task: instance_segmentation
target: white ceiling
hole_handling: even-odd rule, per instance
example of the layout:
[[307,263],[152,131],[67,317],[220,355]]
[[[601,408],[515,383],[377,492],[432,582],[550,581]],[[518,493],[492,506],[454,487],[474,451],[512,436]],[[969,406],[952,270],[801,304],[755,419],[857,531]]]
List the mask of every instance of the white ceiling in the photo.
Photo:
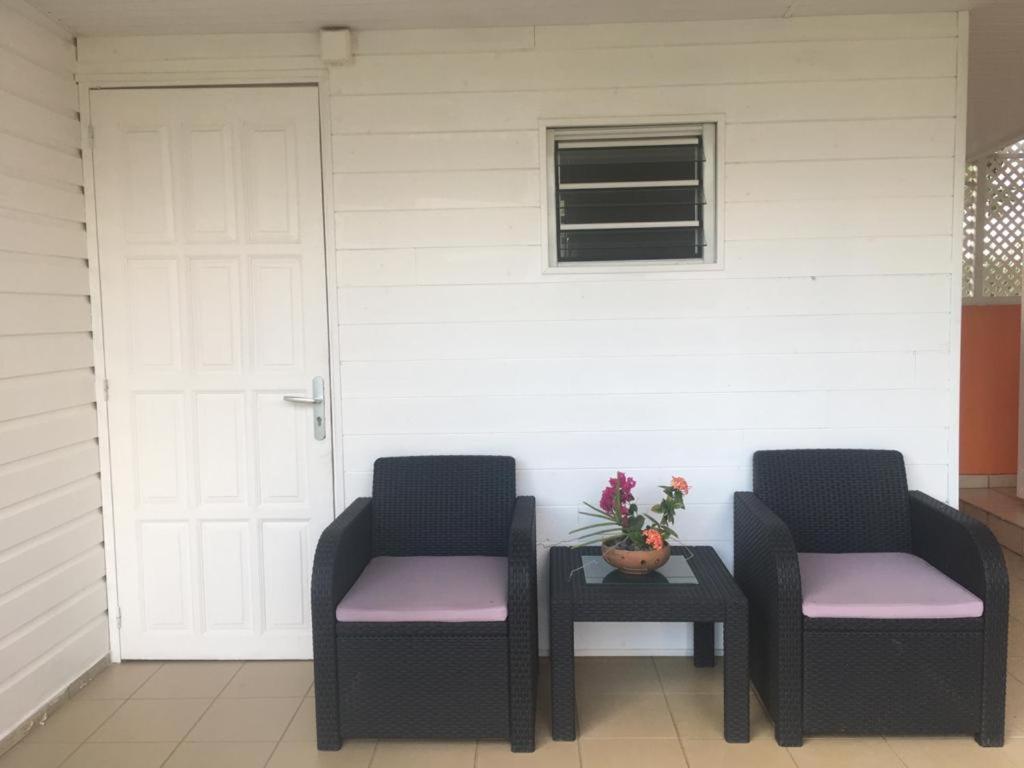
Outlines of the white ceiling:
[[901,13],[960,10],[995,2],[1017,3],[1022,0],[29,0],[79,35],[224,33],[229,32],[311,32],[326,26],[346,26],[356,29],[380,29],[521,26],[594,23],[672,21],[875,13]]

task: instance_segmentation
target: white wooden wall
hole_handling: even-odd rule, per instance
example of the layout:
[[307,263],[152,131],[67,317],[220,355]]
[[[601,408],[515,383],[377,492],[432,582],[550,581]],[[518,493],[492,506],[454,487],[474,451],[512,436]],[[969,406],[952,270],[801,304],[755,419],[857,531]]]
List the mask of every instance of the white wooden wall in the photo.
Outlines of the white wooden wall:
[[[654,502],[656,484],[682,472],[694,487],[678,528],[686,542],[712,544],[731,563],[733,490],[750,488],[751,452],[771,447],[886,447],[904,451],[912,485],[945,499],[955,484],[955,376],[958,344],[959,264],[951,236],[960,170],[954,160],[958,123],[958,20],[955,14],[356,34],[354,63],[331,69],[335,221],[340,293],[342,418],[346,495],[351,498],[369,493],[372,461],[382,455],[455,452],[507,453],[517,458],[519,492],[537,495],[541,548],[567,540],[580,500],[596,498],[610,473],[619,468],[639,478],[640,502]],[[725,114],[724,270],[718,272],[573,276],[542,274],[540,186],[543,182],[537,123],[541,118],[647,118],[690,114]],[[580,652],[677,652],[690,648],[689,637],[669,627],[605,626],[577,632]]]
[[[905,452],[913,485],[946,499],[956,484],[959,255],[953,231],[962,170],[963,54],[956,14],[687,23],[357,33],[354,62],[331,69],[329,111],[338,293],[343,438],[335,459],[349,500],[369,492],[372,462],[377,456],[424,452],[509,453],[519,461],[519,491],[538,496],[541,548],[565,540],[581,500],[595,497],[614,469],[635,473],[649,503],[656,484],[681,471],[695,486],[680,528],[688,542],[712,544],[731,563],[731,493],[749,487],[751,452],[766,447],[890,447]],[[542,274],[539,119],[648,117],[725,114],[725,269],[698,273],[560,276]],[[102,83],[302,81],[317,77],[315,35],[210,35],[79,40],[79,72]],[[583,653],[687,652],[690,638],[672,627],[608,626],[580,630],[576,642]]]
[[107,653],[108,643],[92,350],[88,269],[85,254],[84,215],[77,90],[73,77],[76,50],[69,35],[20,0],[0,0],[0,739]]

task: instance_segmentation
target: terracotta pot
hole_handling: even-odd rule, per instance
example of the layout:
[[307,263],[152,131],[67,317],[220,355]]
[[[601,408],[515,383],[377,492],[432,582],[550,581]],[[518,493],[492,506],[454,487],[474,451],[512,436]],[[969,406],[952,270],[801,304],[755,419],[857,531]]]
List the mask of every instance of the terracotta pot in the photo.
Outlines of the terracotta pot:
[[671,548],[667,545],[658,550],[631,550],[620,548],[605,543],[601,545],[603,559],[615,568],[624,573],[632,575],[644,575],[656,570],[664,565],[671,556]]

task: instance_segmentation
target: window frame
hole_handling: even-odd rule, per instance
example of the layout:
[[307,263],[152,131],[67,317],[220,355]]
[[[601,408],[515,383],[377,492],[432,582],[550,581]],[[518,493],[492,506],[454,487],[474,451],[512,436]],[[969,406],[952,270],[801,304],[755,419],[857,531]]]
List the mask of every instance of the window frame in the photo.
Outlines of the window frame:
[[[573,118],[539,121],[539,141],[544,150],[541,193],[543,273],[558,274],[616,272],[664,272],[720,270],[724,268],[722,226],[724,202],[724,117],[720,115],[690,115],[650,118],[581,119]],[[555,142],[571,140],[590,141],[632,139],[641,140],[667,136],[700,136],[705,149],[704,190],[705,195],[704,224],[706,239],[702,259],[685,258],[675,259],[575,262],[558,262],[557,203]]]

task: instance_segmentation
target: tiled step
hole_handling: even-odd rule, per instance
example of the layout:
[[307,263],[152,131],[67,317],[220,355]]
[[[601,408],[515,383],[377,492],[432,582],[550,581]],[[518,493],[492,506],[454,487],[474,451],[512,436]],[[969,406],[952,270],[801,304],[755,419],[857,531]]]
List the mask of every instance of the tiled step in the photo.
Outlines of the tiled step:
[[960,492],[960,507],[961,511],[985,523],[992,531],[998,541],[1005,547],[1019,554],[1024,554],[1024,500],[1017,497],[1014,488],[994,488],[972,489],[962,488]]

